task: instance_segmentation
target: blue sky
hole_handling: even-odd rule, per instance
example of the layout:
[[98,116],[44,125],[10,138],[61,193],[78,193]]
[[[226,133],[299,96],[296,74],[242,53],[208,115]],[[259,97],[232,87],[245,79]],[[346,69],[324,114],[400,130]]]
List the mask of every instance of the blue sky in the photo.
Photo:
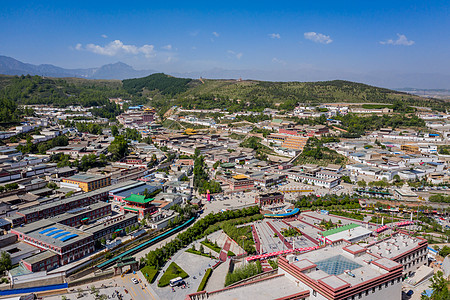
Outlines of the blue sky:
[[327,79],[335,77],[357,79],[359,73],[363,82],[382,74],[402,74],[409,76],[431,74],[448,78],[450,74],[450,5],[448,1],[410,1],[361,1],[228,1],[224,4],[214,1],[38,1],[4,1],[0,13],[0,55],[10,56],[22,61],[37,64],[47,63],[69,68],[93,67],[120,61],[127,63],[138,69],[153,69],[166,72],[192,72],[217,68],[235,70],[260,70],[268,73],[273,72],[273,80],[300,80],[298,73],[310,72]]

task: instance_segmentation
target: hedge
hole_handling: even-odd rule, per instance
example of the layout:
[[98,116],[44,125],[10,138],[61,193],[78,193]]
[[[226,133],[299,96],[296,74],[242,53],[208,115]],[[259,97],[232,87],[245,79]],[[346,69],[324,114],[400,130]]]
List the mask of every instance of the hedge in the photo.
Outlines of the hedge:
[[210,268],[209,267],[206,271],[206,272],[198,288],[197,292],[202,291],[204,290],[207,283],[211,275],[213,270]]
[[216,258],[216,257],[207,253],[203,253],[197,250],[194,250],[190,248],[185,251],[185,252],[198,255],[210,258]]
[[212,243],[213,242],[207,241],[201,241],[200,243],[214,251],[218,253],[222,252],[221,251],[221,248]]

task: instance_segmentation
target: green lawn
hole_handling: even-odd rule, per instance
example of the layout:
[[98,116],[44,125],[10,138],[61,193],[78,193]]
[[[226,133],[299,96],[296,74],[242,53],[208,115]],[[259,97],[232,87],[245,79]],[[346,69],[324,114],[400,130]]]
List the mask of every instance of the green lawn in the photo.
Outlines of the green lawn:
[[220,253],[221,250],[222,249],[209,241],[201,241],[201,244],[205,246],[218,253]]
[[163,274],[158,283],[158,287],[164,287],[168,285],[169,285],[171,279],[177,278],[178,277],[187,278],[189,275],[175,263],[173,261],[169,266],[164,274]]
[[140,270],[149,283],[151,283],[155,280],[157,273],[158,275],[158,270],[153,267],[149,266],[145,266]]

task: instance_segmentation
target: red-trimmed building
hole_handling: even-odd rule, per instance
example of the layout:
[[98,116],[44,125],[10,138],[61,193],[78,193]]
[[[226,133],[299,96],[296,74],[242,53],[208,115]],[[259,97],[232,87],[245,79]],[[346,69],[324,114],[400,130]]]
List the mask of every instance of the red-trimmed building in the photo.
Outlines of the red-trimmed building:
[[139,218],[139,220],[144,219],[145,215],[150,214],[156,211],[157,207],[152,204],[153,199],[155,198],[147,198],[143,195],[139,195],[133,194],[128,197],[123,199],[124,205],[120,207],[120,210],[125,212],[129,212],[138,214]]
[[49,251],[43,251],[43,252],[22,260],[20,263],[23,267],[32,272],[49,271],[58,267],[59,267],[59,259],[58,255],[53,252]]
[[259,204],[259,207],[263,207],[273,205],[279,205],[284,204],[284,196],[282,193],[276,192],[272,192],[274,193],[270,193],[260,194],[255,197],[255,203]]
[[237,174],[239,175],[229,176],[223,176],[219,177],[219,179],[229,184],[230,189],[234,191],[238,191],[249,190],[254,189],[254,180],[249,177],[249,176],[242,174]]
[[37,222],[20,227],[11,229],[11,233],[17,234],[19,240],[26,243],[39,248],[42,250],[47,250],[52,252],[59,256],[58,264],[61,266],[84,257],[94,252],[94,238],[92,234],[79,230],[75,228],[45,220],[42,220]]

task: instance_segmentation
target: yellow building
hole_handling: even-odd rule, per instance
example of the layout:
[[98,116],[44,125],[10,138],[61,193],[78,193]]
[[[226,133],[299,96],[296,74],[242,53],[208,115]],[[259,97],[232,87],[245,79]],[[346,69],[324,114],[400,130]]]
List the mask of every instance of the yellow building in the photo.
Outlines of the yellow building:
[[62,179],[63,183],[76,185],[80,188],[85,192],[88,192],[111,185],[111,180],[109,176],[102,176],[90,174],[77,174],[70,177]]
[[412,154],[416,154],[420,153],[419,148],[419,146],[415,145],[407,144],[405,145],[401,145],[401,150],[405,152],[405,153]]
[[301,150],[302,151],[306,144],[308,140],[308,137],[298,136],[288,136],[282,145],[282,147],[290,149],[299,150]]

